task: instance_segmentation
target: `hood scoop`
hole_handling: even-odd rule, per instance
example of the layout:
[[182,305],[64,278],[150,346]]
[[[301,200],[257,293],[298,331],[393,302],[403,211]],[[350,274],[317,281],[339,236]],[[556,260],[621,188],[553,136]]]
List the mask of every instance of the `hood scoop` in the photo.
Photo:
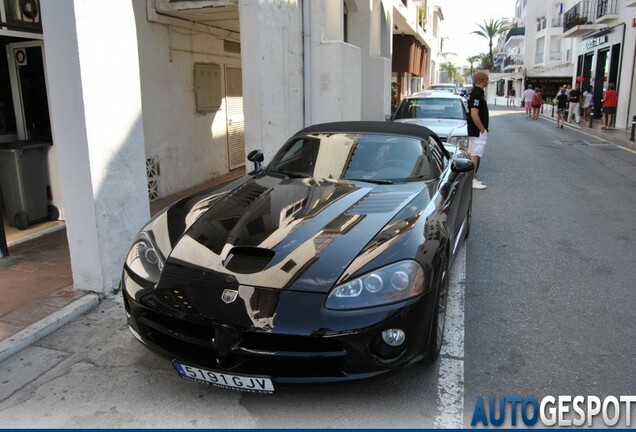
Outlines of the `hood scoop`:
[[254,182],[247,182],[236,190],[228,195],[225,199],[228,204],[237,206],[241,208],[247,208],[266,192],[267,192],[269,188]]
[[347,215],[360,215],[386,213],[390,213],[403,206],[406,201],[411,199],[414,194],[412,190],[407,192],[399,192],[369,193],[366,197],[359,201],[346,212]]
[[235,273],[242,274],[251,274],[261,271],[266,268],[273,258],[275,254],[273,250],[255,247],[233,247],[223,262],[223,266],[227,269]]

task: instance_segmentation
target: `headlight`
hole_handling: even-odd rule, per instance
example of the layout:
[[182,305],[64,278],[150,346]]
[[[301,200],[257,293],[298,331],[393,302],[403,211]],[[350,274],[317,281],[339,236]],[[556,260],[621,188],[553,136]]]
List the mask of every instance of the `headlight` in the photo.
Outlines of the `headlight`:
[[469,146],[469,138],[466,136],[452,136],[448,138],[448,143],[464,150],[468,150]]
[[420,264],[414,261],[405,261],[392,264],[351,280],[334,288],[329,295],[325,303],[326,309],[347,310],[364,308],[399,302],[414,297],[424,292],[424,272]]
[[138,276],[152,283],[157,283],[163,268],[164,259],[149,237],[146,233],[141,233],[135,240],[132,245],[126,258],[126,266],[134,273]]

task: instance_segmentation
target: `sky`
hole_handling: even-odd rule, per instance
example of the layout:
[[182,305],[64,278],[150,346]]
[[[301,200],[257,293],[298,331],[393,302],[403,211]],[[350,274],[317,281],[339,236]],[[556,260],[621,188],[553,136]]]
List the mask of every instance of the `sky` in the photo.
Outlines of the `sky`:
[[[441,36],[445,38],[443,44],[444,51],[457,54],[457,56],[448,56],[447,60],[458,66],[468,65],[466,59],[470,56],[488,52],[488,39],[469,33],[480,30],[476,24],[483,24],[484,20],[508,18],[513,19],[515,10],[515,0],[436,0],[436,4],[441,7],[444,19],[441,23]],[[493,40],[493,47],[497,41]]]

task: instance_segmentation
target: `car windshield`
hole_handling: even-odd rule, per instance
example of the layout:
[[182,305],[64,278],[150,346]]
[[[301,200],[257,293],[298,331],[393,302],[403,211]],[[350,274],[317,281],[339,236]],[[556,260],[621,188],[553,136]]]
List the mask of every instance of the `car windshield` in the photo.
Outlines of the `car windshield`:
[[414,118],[438,118],[466,120],[466,116],[460,98],[443,98],[427,97],[425,98],[410,98],[405,100],[400,106],[395,115],[395,119]]
[[286,143],[276,154],[267,168],[268,174],[288,177],[357,180],[381,184],[428,179],[432,178],[432,164],[426,145],[419,139],[406,136],[369,133],[321,133],[303,137],[296,137]]

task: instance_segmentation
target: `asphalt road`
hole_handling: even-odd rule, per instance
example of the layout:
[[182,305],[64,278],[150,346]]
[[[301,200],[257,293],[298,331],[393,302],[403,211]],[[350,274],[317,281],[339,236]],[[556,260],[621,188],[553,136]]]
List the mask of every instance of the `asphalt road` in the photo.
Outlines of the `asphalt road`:
[[595,395],[600,396],[633,394],[636,387],[635,285],[630,273],[636,262],[634,215],[636,211],[636,155],[568,128],[557,130],[549,120],[526,120],[520,110],[497,108],[491,110],[491,133],[479,177],[489,188],[475,192],[472,233],[453,269],[449,316],[442,358],[434,367],[415,366],[372,381],[336,385],[281,387],[272,395],[251,395],[196,384],[179,378],[168,360],[154,354],[133,338],[126,328],[124,310],[119,298],[104,299],[96,309],[0,364],[0,427],[91,428],[418,428],[469,426],[477,397],[513,394],[541,398],[547,395]]
[[636,264],[636,154],[570,128],[556,129],[554,123],[545,119],[531,120],[505,110],[492,112],[492,143],[487,149],[479,176],[489,189],[475,192],[472,235],[467,246],[465,329],[465,417],[470,422],[478,395],[533,395],[539,399],[549,395],[596,395],[600,397],[636,394],[636,301],[633,271]]

